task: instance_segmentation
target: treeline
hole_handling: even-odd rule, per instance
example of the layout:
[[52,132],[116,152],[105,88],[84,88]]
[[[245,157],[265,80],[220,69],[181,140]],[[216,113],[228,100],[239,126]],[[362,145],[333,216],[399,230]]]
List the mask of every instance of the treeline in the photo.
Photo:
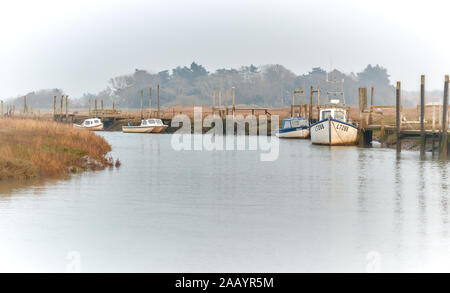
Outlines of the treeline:
[[[132,74],[118,76],[110,79],[105,89],[98,93],[86,93],[75,101],[71,95],[71,107],[87,107],[89,99],[103,99],[106,105],[111,105],[113,101],[119,108],[140,108],[140,91],[144,90],[144,104],[146,108],[149,103],[149,87],[153,89],[153,106],[156,106],[156,90],[158,83],[160,87],[161,106],[168,106],[177,104],[186,105],[211,105],[212,90],[222,91],[224,102],[225,98],[225,91],[235,87],[237,95],[237,103],[241,104],[270,107],[284,107],[290,105],[293,89],[301,87],[304,91],[304,103],[309,97],[309,86],[321,87],[321,101],[326,102],[326,90],[335,91],[327,81],[327,72],[318,67],[305,74],[298,75],[281,65],[243,66],[238,69],[219,69],[212,73],[207,71],[205,67],[194,62],[189,67],[185,66],[154,73],[138,69]],[[346,74],[337,70],[328,72],[328,79],[344,80],[344,91],[347,105],[358,105],[358,87],[375,87],[375,103],[381,105],[390,105],[394,103],[395,89],[391,83],[386,69],[378,65],[374,66],[368,65],[362,72]],[[66,94],[58,88],[51,90],[43,90],[27,94],[29,105],[34,108],[53,108],[53,95]],[[13,102],[18,105],[23,105],[22,98],[18,98]]]

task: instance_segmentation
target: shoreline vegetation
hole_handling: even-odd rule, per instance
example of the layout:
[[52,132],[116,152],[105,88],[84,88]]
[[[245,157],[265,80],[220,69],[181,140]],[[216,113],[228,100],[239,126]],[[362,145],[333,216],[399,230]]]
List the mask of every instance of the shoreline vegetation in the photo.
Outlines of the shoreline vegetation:
[[111,146],[107,143],[105,139],[89,131],[73,129],[72,125],[50,121],[26,119],[0,119],[0,181],[7,180],[24,180],[38,178],[57,178],[87,170],[100,170],[120,164],[119,160],[114,161],[108,154],[111,150]]

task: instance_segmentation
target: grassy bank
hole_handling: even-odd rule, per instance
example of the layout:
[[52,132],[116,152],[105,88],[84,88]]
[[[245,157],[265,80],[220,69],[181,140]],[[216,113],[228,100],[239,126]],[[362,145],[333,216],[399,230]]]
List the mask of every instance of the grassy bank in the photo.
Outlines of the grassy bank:
[[91,132],[75,129],[70,125],[57,123],[52,121],[45,121],[22,119],[0,119],[0,180],[11,179],[23,179],[65,176],[70,173],[90,169],[95,170],[104,168],[113,165],[113,160],[106,155],[111,149],[110,145],[102,138]]

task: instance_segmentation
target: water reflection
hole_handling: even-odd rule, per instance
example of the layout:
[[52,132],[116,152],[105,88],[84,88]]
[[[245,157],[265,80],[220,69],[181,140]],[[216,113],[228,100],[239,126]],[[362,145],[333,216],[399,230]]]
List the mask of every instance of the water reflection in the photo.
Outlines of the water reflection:
[[328,147],[312,146],[309,141],[293,140],[280,140],[280,158],[273,162],[260,162],[258,152],[229,151],[223,152],[173,151],[170,145],[170,135],[124,135],[120,133],[103,133],[114,149],[112,155],[122,161],[122,168],[76,175],[72,179],[30,186],[8,186],[2,183],[0,189],[5,195],[0,196],[0,260],[0,270],[51,271],[64,271],[67,264],[66,255],[73,250],[80,253],[83,272],[111,271],[138,272],[261,271],[265,272],[346,271],[365,272],[369,253],[375,252],[381,256],[381,271],[449,271],[447,245],[450,241],[448,230],[448,164],[428,156],[422,159],[417,152],[403,152],[398,157],[395,151],[378,148]]

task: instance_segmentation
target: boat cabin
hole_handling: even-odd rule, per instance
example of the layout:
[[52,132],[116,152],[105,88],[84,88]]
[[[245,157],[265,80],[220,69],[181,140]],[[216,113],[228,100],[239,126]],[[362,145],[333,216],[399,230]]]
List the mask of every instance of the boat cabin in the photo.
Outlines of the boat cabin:
[[282,128],[285,129],[303,127],[309,127],[309,124],[308,119],[301,117],[291,117],[283,120],[283,123]]
[[145,119],[141,121],[141,126],[164,126],[164,125],[161,119]]
[[81,126],[88,127],[101,124],[102,123],[100,119],[96,118],[92,118],[90,119],[86,119]]
[[327,109],[324,109],[320,110],[320,120],[324,120],[330,118],[338,120],[343,122],[347,122],[347,111],[343,109],[335,108],[331,108]]

